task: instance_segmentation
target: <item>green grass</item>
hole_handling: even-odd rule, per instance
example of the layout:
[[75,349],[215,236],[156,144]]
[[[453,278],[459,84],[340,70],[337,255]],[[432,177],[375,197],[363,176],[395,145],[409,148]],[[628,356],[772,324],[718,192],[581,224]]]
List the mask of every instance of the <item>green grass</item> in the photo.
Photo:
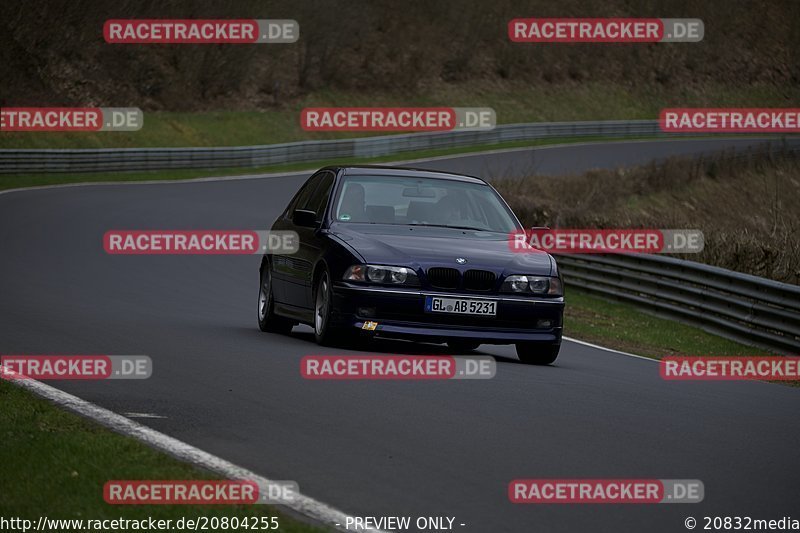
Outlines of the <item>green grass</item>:
[[262,505],[242,506],[187,506],[165,505],[138,506],[106,504],[103,499],[103,485],[110,480],[156,479],[164,480],[218,479],[218,477],[178,461],[135,440],[115,433],[81,417],[61,409],[6,381],[0,381],[0,518],[19,517],[36,521],[41,514],[53,519],[112,519],[117,518],[140,519],[150,517],[157,519],[170,519],[206,517],[278,517],[281,532],[312,533],[323,531],[289,518],[272,507]]
[[648,314],[629,304],[607,300],[578,289],[567,286],[564,329],[565,335],[608,347],[657,359],[667,356],[742,356],[773,355],[768,351],[748,346],[711,334],[694,327]]
[[417,94],[319,90],[287,105],[255,111],[218,111],[187,113],[145,111],[144,127],[138,132],[84,132],[80,133],[28,132],[0,132],[0,148],[104,148],[129,147],[230,146],[270,144],[313,139],[326,139],[363,136],[363,133],[332,132],[304,132],[299,123],[300,110],[307,107],[375,106],[421,106],[492,107],[497,113],[498,124],[520,122],[628,119],[655,119],[663,107],[724,106],[786,107],[789,103],[800,101],[800,87],[778,88],[766,85],[741,87],[724,85],[683,88],[679,91],[651,86],[633,87],[604,83],[557,84],[533,87],[524,83],[502,83],[477,82],[468,84],[445,84]]
[[377,164],[394,161],[400,161],[493,150],[584,142],[597,142],[628,141],[638,139],[645,139],[649,137],[627,137],[623,139],[597,136],[557,138],[538,140],[509,142],[496,144],[432,150],[406,152],[373,158],[344,158],[307,162],[257,167],[237,167],[233,168],[166,170],[137,172],[89,173],[41,173],[0,175],[0,190],[40,186],[76,183],[153,181],[170,180],[182,180],[207,177],[244,175],[283,172],[295,172],[316,169],[323,165],[350,164]]

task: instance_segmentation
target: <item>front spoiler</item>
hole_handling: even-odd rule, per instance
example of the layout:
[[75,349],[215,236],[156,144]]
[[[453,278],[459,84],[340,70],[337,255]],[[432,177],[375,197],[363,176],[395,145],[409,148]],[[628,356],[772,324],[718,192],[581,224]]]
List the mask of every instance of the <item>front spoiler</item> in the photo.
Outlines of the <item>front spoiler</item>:
[[[375,337],[421,339],[433,341],[444,341],[448,339],[460,339],[480,341],[484,344],[509,344],[519,342],[535,342],[545,344],[560,344],[562,335],[562,328],[552,328],[548,330],[536,331],[510,330],[505,331],[485,329],[468,329],[433,326],[429,324],[420,324],[404,323],[400,324],[379,322],[375,330],[371,332]],[[361,319],[355,319],[350,327],[363,331],[365,321]]]

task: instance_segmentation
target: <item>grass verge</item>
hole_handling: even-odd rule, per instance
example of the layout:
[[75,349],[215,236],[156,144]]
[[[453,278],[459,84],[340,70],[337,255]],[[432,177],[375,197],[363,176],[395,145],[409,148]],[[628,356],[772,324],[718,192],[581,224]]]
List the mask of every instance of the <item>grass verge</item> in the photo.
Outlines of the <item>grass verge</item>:
[[[720,153],[700,158],[677,157],[636,167],[594,170],[578,175],[556,176],[531,175],[523,178],[494,180],[493,184],[508,201],[525,226],[547,226],[557,228],[689,228],[701,230],[705,238],[704,251],[696,254],[684,254],[677,257],[793,284],[800,284],[800,242],[797,238],[800,222],[800,153],[787,142],[779,151],[755,147],[745,151]],[[551,186],[556,179],[559,187]]]
[[172,458],[133,439],[113,432],[77,415],[60,409],[27,391],[0,379],[0,455],[4,458],[0,463],[0,516],[8,519],[14,517],[37,521],[42,514],[51,519],[144,519],[151,517],[157,520],[206,517],[278,517],[280,531],[291,533],[318,533],[324,530],[296,521],[268,506],[184,506],[168,505],[134,506],[129,505],[113,506],[103,501],[103,485],[110,480],[148,479],[195,480],[219,478]]
[[567,303],[565,310],[565,335],[611,348],[657,359],[667,356],[743,356],[774,355],[764,350],[741,344],[706,332],[698,328],[648,314],[629,304],[607,300],[568,285],[566,295]]
[[490,82],[475,82],[467,84],[438,84],[421,91],[360,91],[320,90],[282,104],[254,111],[152,112],[145,109],[144,128],[135,132],[0,132],[0,148],[87,148],[211,146],[261,145],[296,141],[359,137],[364,133],[342,132],[305,132],[300,125],[299,115],[305,107],[425,107],[429,106],[472,107],[491,107],[496,110],[498,124],[559,121],[598,120],[655,119],[663,107],[754,107],[791,107],[789,103],[800,101],[800,87],[776,87],[771,85],[705,84],[699,87],[682,87],[679,95],[667,88],[649,85],[639,86],[612,83],[588,82],[533,86],[525,82],[494,83]]
[[[648,314],[634,305],[602,298],[583,290],[567,286],[566,293],[567,304],[565,308],[564,329],[567,336],[609,348],[659,360],[667,356],[769,356],[780,355],[766,350],[742,344],[707,332],[697,327]],[[774,380],[769,383],[800,387],[800,380]]]

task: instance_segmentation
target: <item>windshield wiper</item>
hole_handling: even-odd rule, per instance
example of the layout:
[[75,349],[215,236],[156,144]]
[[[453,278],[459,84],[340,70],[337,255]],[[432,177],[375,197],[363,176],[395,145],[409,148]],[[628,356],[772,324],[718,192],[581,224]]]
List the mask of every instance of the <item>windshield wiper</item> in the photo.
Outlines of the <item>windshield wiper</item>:
[[420,224],[409,224],[407,225],[414,226],[435,227],[439,227],[446,228],[467,230],[476,231],[487,231],[492,232],[493,230],[483,228],[479,228],[466,226],[462,226],[439,224]]

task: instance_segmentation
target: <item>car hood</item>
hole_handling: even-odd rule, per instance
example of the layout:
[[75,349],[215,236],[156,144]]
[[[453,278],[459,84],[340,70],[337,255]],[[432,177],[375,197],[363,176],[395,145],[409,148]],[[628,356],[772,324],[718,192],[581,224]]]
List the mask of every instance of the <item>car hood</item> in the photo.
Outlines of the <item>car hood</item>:
[[[448,266],[465,270],[470,268],[491,270],[498,274],[519,274],[552,275],[553,269],[549,254],[538,250],[521,253],[511,251],[507,235],[489,232],[420,226],[342,223],[334,223],[330,229],[331,234],[343,241],[368,263],[397,265],[427,268],[433,266]],[[457,263],[456,257],[468,260],[463,264]]]

